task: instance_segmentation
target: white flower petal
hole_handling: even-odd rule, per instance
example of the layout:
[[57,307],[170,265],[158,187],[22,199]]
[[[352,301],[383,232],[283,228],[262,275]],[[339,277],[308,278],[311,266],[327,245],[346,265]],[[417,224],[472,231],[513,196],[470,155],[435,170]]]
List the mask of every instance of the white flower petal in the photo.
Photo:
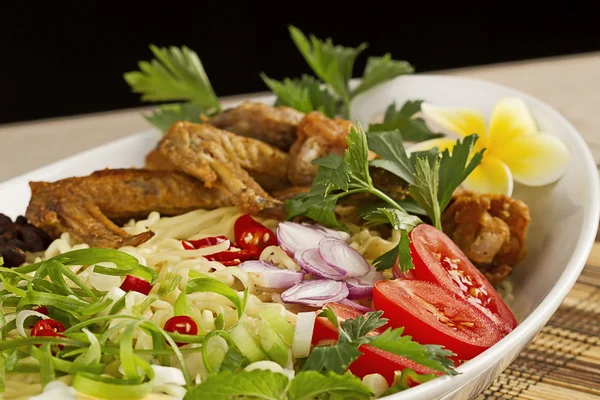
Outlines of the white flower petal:
[[562,176],[568,167],[570,152],[566,145],[556,137],[546,133],[536,133],[517,137],[511,141],[502,149],[498,150],[494,149],[493,155],[499,158],[509,167],[516,182],[529,186],[543,186],[554,182]]
[[478,193],[503,194],[511,197],[513,188],[513,180],[511,172],[507,165],[497,158],[484,155],[483,160],[464,181],[462,185],[465,189]]
[[537,128],[534,120],[524,101],[519,98],[513,97],[509,97],[499,100],[494,109],[491,116],[488,136],[487,147],[494,150],[502,148],[511,140],[521,135],[530,134],[537,132]]
[[435,105],[427,103],[422,103],[421,110],[425,117],[446,130],[462,137],[465,137],[472,134],[478,134],[480,138],[485,140],[486,134],[486,129],[484,117],[479,110],[471,108],[445,107]]

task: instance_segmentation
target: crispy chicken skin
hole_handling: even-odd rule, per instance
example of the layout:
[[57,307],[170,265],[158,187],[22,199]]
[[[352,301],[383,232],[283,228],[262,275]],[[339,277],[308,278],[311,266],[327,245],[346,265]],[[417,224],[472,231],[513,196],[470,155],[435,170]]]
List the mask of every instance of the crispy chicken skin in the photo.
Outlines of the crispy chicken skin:
[[169,161],[169,159],[162,154],[158,148],[154,148],[150,153],[148,153],[145,159],[145,168],[150,170],[165,171],[176,171],[177,167]]
[[255,139],[239,136],[227,131],[221,130],[209,124],[200,124],[180,121],[172,125],[160,142],[159,148],[162,154],[174,165],[182,171],[201,180],[208,189],[220,183],[226,187],[242,211],[254,214],[265,208],[276,206],[280,202],[270,196],[252,177],[248,171],[267,176],[279,181],[285,179],[288,162],[289,158],[287,154],[272,146]]
[[151,211],[157,211],[163,215],[177,215],[200,208],[214,208],[234,205],[231,196],[221,184],[207,190],[199,180],[180,172],[153,171],[133,169],[110,169],[112,170],[97,171],[88,176],[63,179],[56,182],[30,182],[32,195],[26,214],[31,223],[49,233],[54,239],[64,232],[68,232],[77,240],[93,246],[115,248],[127,245],[139,245],[153,236],[152,232],[146,232],[136,236],[130,236],[116,225],[113,220],[125,221],[131,218],[146,217]]
[[442,215],[442,223],[443,229],[461,249],[474,264],[481,270],[489,281],[494,285],[500,283],[508,277],[516,265],[525,258],[527,252],[525,240],[530,219],[529,207],[521,201],[502,195],[488,194],[480,195],[467,191],[459,190],[454,195],[449,205]]
[[296,140],[296,129],[299,122],[304,116],[304,114],[294,109],[285,106],[273,107],[265,104],[252,102],[245,102],[237,107],[228,109],[206,122],[218,128],[243,136],[257,139],[270,144],[284,151],[288,151],[293,142]]
[[297,133],[298,137],[290,149],[290,163],[288,167],[288,178],[291,183],[298,186],[306,186],[311,184],[318,171],[318,166],[312,164],[313,160],[333,153],[342,155],[344,150],[347,146],[346,139],[352,125],[351,121],[337,118],[331,119],[320,112],[316,111],[312,111],[303,118],[298,125]]

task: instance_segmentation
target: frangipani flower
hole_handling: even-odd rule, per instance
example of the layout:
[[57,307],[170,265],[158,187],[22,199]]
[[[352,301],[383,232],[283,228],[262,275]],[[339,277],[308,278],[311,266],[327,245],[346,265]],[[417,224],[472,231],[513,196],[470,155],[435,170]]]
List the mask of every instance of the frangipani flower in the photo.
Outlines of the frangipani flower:
[[[482,161],[463,183],[465,189],[481,193],[497,193],[511,196],[513,189],[513,181],[528,186],[542,186],[557,181],[566,170],[570,155],[567,146],[557,138],[547,133],[539,132],[534,120],[522,99],[512,98],[502,98],[496,105],[491,116],[488,130],[483,116],[477,109],[469,108],[443,107],[426,103],[422,104],[421,109],[425,117],[445,129],[463,138],[476,133],[479,137],[475,144],[472,155],[486,147]],[[439,138],[418,143],[408,148],[409,152],[426,150],[436,147],[441,151],[448,149],[451,153],[457,139]]]

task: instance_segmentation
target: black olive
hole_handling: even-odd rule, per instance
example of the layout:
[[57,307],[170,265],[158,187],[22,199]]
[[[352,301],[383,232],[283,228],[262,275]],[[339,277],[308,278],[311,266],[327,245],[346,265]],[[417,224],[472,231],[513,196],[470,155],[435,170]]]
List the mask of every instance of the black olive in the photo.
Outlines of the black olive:
[[23,264],[26,260],[26,255],[22,250],[15,246],[8,245],[0,246],[0,257],[2,257],[4,262],[4,266],[9,267],[17,267]]
[[0,226],[4,226],[12,224],[12,222],[11,218],[1,213],[0,214]]
[[18,216],[15,222],[18,225],[27,225],[28,223],[27,219],[23,216]]
[[21,249],[33,252],[41,251],[45,249],[44,241],[35,228],[35,227],[28,225],[24,225],[20,227],[19,236],[24,243],[24,247],[19,246]]

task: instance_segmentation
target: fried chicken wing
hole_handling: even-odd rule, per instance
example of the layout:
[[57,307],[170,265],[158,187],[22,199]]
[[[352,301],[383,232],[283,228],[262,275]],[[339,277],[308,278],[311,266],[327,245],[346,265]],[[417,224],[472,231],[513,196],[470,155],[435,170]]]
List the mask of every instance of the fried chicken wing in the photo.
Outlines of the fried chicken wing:
[[527,251],[525,242],[527,230],[530,220],[529,208],[521,201],[502,195],[489,194],[481,195],[462,190],[455,193],[451,202],[442,215],[442,224],[444,232],[452,238],[468,257],[484,274],[492,284],[498,284],[507,278],[517,264],[525,258]]
[[218,128],[243,136],[257,139],[270,144],[284,151],[288,151],[290,147],[296,138],[296,129],[299,122],[304,116],[304,114],[294,109],[285,106],[273,107],[265,104],[252,102],[244,102],[239,106],[225,110],[215,117],[206,122]]
[[217,185],[210,189],[205,188],[201,181],[180,172],[155,171],[132,169],[115,169],[95,172],[88,176],[63,179],[56,182],[30,182],[32,196],[25,215],[31,223],[49,233],[54,239],[64,232],[69,232],[75,239],[93,246],[116,248],[127,245],[138,245],[153,237],[152,231],[133,236],[128,235],[112,221],[124,221],[130,218],[146,217],[151,211],[157,211],[163,215],[177,215],[200,208],[214,208],[234,205],[232,197],[223,185]]
[[352,125],[350,121],[338,118],[330,119],[320,112],[316,111],[312,111],[303,118],[298,125],[297,133],[298,137],[290,149],[290,163],[288,169],[288,178],[291,183],[298,186],[305,186],[311,184],[318,171],[318,166],[312,164],[313,160],[333,153],[342,155],[344,150],[347,146],[346,139]]
[[132,236],[128,234],[107,218],[93,201],[89,195],[75,185],[69,185],[54,187],[50,184],[41,182],[31,184],[32,196],[26,214],[28,219],[36,226],[47,232],[53,239],[58,237],[64,232],[68,232],[75,240],[80,241],[94,247],[113,248],[130,245],[136,246],[150,239],[154,235],[151,231]]
[[211,187],[220,182],[230,191],[239,207],[246,212],[255,213],[265,208],[276,206],[280,202],[270,196],[252,177],[248,171],[268,176],[275,180],[285,179],[288,162],[288,155],[272,146],[255,139],[239,136],[217,128],[209,124],[197,124],[184,121],[180,121],[172,125],[161,141],[159,147],[162,154],[180,170],[203,181],[206,187]]

